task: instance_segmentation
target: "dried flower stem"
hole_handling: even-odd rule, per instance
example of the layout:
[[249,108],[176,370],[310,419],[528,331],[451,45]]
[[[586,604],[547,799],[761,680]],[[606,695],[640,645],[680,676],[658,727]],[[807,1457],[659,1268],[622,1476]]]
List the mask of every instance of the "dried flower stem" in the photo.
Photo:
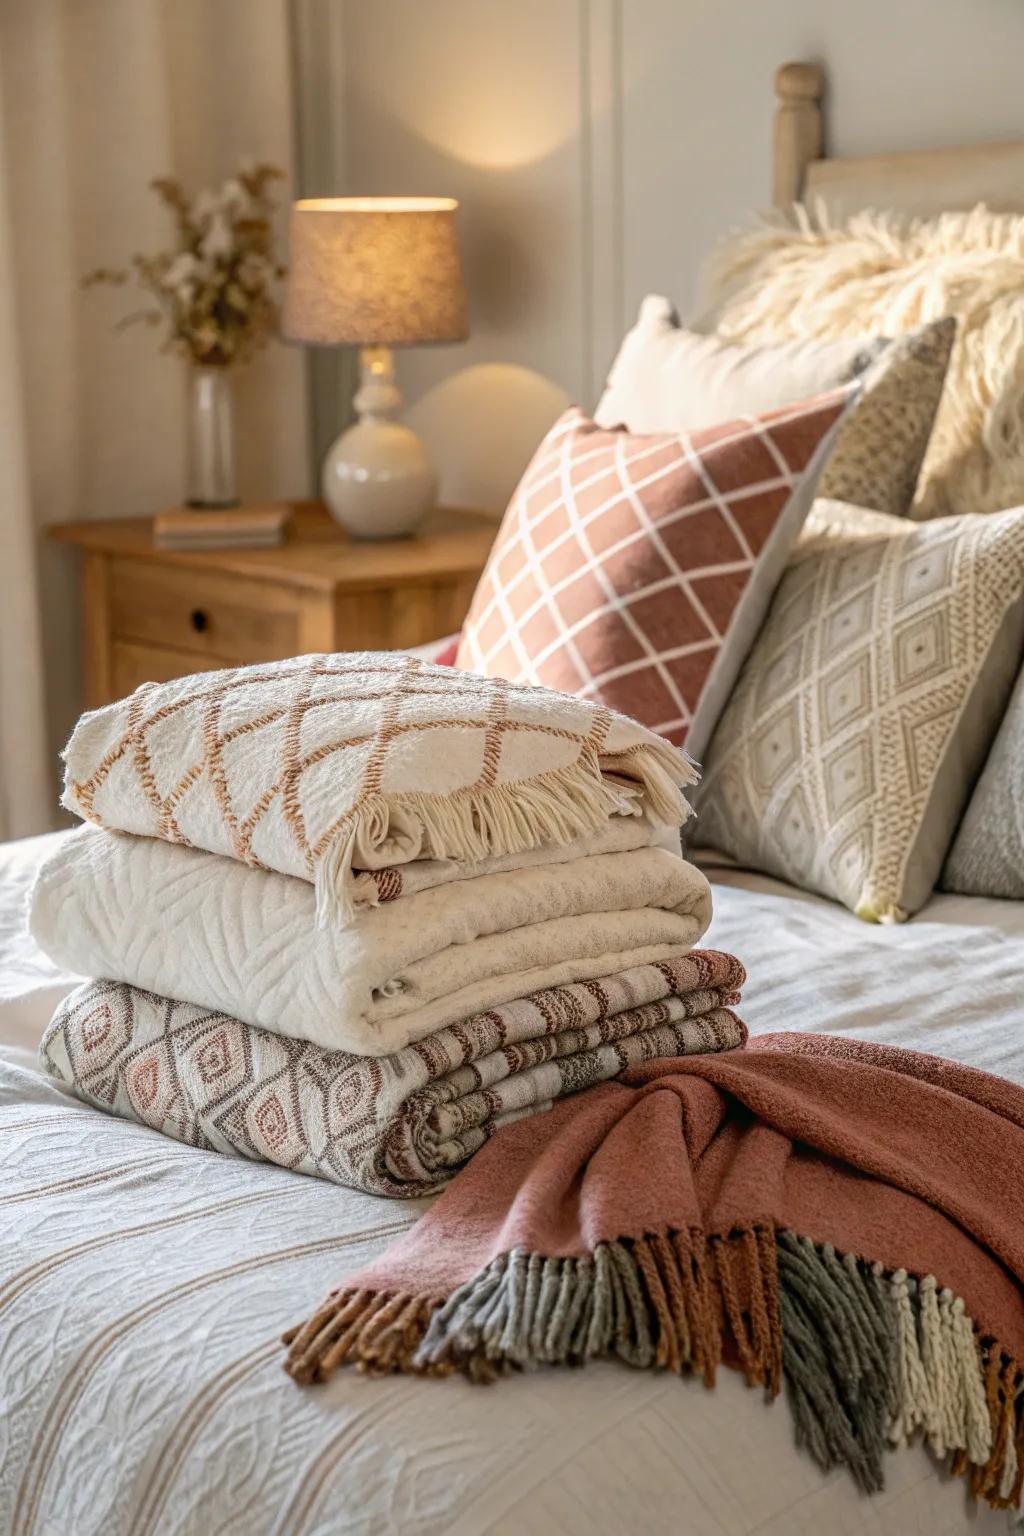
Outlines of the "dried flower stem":
[[168,325],[163,350],[176,352],[198,366],[226,367],[244,362],[276,332],[279,317],[274,285],[286,272],[275,256],[272,219],[276,208],[270,185],[285,174],[271,164],[243,164],[235,177],[190,199],[176,178],[158,178],[149,184],[174,217],[178,238],[176,246],[151,256],[135,254],[128,269],[98,268],[83,278],[83,288],[96,285],[123,286],[132,279],[156,300],[159,308],[134,311],[117,323],[118,330],[136,323]]

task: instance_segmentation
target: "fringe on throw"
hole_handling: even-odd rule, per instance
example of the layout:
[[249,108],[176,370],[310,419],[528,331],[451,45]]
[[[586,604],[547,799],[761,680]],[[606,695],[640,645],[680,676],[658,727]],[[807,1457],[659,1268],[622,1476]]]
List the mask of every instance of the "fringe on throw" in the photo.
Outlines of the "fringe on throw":
[[683,753],[667,744],[649,743],[628,754],[599,758],[597,753],[583,753],[574,764],[515,782],[461,790],[449,795],[418,793],[367,796],[357,811],[333,831],[322,850],[314,850],[317,926],[325,928],[352,921],[356,911],[353,888],[353,862],[357,848],[380,847],[389,835],[393,810],[414,817],[422,833],[422,856],[471,862],[523,852],[548,844],[565,845],[597,830],[616,814],[634,814],[642,807],[655,822],[681,826],[691,813],[682,788],[697,781],[697,771]]
[[303,1325],[285,1334],[287,1372],[301,1385],[321,1381],[348,1363],[370,1374],[464,1375],[488,1383],[507,1370],[615,1356],[632,1366],[699,1375],[710,1388],[723,1359],[741,1368],[748,1382],[775,1397],[784,1381],[798,1441],[824,1470],[843,1464],[866,1493],[883,1488],[883,1452],[918,1435],[955,1473],[967,1476],[971,1493],[995,1508],[1019,1508],[1024,1471],[1024,1373],[995,1341],[979,1336],[963,1302],[929,1276],[918,1282],[904,1270],[891,1271],[791,1233],[755,1226],[710,1239],[695,1231],[599,1244],[589,1258],[550,1258],[517,1250],[499,1258],[446,1299],[363,1290],[339,1290]]

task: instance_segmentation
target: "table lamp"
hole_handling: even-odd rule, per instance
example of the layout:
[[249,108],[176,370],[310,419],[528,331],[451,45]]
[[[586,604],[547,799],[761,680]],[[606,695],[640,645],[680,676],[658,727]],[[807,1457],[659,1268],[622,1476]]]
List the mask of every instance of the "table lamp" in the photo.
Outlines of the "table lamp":
[[461,340],[468,334],[454,199],[421,197],[365,198],[302,199],[291,210],[289,268],[284,298],[283,329],[286,338],[316,345],[359,345],[362,380],[353,401],[359,420],[340,435],[327,454],[322,471],[322,494],[332,516],[355,539],[382,539],[412,534],[436,498],[437,478],[421,440],[396,418],[403,402],[395,381],[392,347]]

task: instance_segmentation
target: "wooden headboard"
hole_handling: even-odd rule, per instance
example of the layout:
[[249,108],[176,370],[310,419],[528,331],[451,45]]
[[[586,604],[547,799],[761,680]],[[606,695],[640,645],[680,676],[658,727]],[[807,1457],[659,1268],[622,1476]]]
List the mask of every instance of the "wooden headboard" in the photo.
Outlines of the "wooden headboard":
[[909,214],[932,215],[948,209],[964,209],[983,201],[993,208],[1024,211],[1024,141],[994,142],[967,147],[842,158],[828,156],[823,109],[825,73],[817,64],[796,62],[781,65],[774,80],[778,102],[775,120],[773,164],[773,202],[781,208],[795,201],[823,200],[832,212],[843,217],[862,208],[892,208]]

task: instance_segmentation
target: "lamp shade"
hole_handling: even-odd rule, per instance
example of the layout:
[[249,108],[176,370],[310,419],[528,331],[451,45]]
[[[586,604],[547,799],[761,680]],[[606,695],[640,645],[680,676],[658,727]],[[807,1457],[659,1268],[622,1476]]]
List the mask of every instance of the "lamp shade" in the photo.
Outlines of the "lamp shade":
[[288,339],[324,345],[394,346],[465,339],[467,332],[465,298],[456,224],[456,200],[437,198],[330,198],[298,201],[291,209],[289,267],[283,310],[283,331]]

